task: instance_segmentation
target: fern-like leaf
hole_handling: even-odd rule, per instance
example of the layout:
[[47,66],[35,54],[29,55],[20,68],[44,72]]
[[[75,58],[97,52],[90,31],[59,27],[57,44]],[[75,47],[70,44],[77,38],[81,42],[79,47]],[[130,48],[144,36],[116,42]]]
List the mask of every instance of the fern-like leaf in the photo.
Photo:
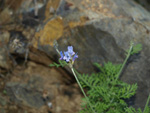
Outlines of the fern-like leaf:
[[131,53],[130,52],[131,55],[139,53],[142,49],[142,45],[140,44],[136,44],[138,45],[133,46]]

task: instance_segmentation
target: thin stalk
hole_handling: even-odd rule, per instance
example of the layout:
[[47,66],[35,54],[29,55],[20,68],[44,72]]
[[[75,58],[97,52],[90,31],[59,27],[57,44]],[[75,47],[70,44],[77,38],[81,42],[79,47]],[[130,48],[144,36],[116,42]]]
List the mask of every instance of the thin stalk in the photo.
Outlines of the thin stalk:
[[[92,86],[88,84],[88,82],[81,77],[79,76],[77,77],[80,79],[90,88],[92,88]],[[74,70],[76,74],[77,72],[77,76],[78,75],[80,74],[75,70]],[[80,77],[81,78],[79,78],[79,77]]]
[[127,61],[129,58],[131,54],[131,52],[133,48],[133,43],[131,43],[131,45],[126,58],[123,63],[120,70],[119,71],[115,80],[116,81],[119,77],[121,75],[123,68],[124,70],[125,65],[127,62]]
[[57,53],[60,55],[60,51],[56,48]]
[[149,94],[145,107],[143,113],[146,113],[146,110],[148,106],[148,104],[150,100],[150,94]]
[[76,80],[82,92],[88,103],[93,113],[97,113],[93,110],[93,108],[89,100],[82,87],[75,73],[73,68],[71,68],[71,69]]
[[56,40],[54,40],[53,45],[59,55],[60,55],[60,51],[58,49],[58,44]]

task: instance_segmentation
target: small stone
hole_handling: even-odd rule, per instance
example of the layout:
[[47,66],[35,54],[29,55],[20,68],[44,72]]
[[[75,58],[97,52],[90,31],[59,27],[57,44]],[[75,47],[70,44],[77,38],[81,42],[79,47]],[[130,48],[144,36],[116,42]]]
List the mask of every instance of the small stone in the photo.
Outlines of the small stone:
[[49,108],[52,108],[52,104],[53,103],[49,102],[47,104]]
[[49,12],[50,10],[50,14],[54,14],[55,13],[55,9],[52,7],[50,7]]

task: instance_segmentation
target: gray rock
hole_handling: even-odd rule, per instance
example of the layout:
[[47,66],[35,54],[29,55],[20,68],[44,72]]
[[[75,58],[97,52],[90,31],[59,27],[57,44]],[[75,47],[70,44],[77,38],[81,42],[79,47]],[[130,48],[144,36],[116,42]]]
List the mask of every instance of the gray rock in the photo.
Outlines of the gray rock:
[[[69,33],[58,40],[60,50],[66,50],[68,45],[73,45],[76,52],[78,52],[79,57],[76,62],[75,67],[79,72],[86,73],[91,73],[94,69],[93,63],[96,62],[103,64],[103,62],[110,61],[114,63],[119,63],[123,62],[125,52],[124,51],[128,49],[132,40],[135,44],[142,43],[143,48],[139,55],[135,55],[135,56],[131,58],[132,62],[128,64],[124,71],[124,72],[121,76],[122,80],[131,84],[138,83],[139,88],[136,95],[135,103],[134,107],[140,107],[144,108],[147,98],[150,87],[149,67],[150,61],[150,31],[150,13],[142,7],[134,2],[130,0],[108,0],[104,2],[100,0],[101,3],[97,3],[97,1],[93,1],[86,3],[86,0],[83,8],[81,5],[77,6],[83,9],[82,10],[89,19],[84,26],[79,26],[71,29]],[[99,8],[99,12],[95,4],[94,10],[92,5],[96,3],[103,6]],[[89,9],[84,8],[88,5]]]
[[[135,59],[129,64],[125,70],[125,71],[121,77],[122,80],[129,83],[138,83],[139,88],[138,89],[136,96],[135,103],[134,107],[140,107],[144,108],[148,95],[150,91],[150,84],[149,69],[150,60],[149,58],[150,52],[149,47],[150,49],[150,33],[149,35],[150,27],[150,13],[145,10],[145,9],[133,2],[132,1],[114,0],[113,3],[117,4],[117,8],[111,10],[114,12],[121,9],[126,13],[122,13],[123,17],[123,18],[116,17],[114,18],[109,17],[102,19],[96,19],[91,21],[86,24],[90,25],[97,29],[102,30],[103,30],[109,34],[111,34],[116,43],[119,48],[125,50],[129,48],[130,41],[134,41],[136,43],[134,44],[141,43],[143,47],[143,48],[141,52],[138,56],[131,58]],[[115,58],[118,59],[118,57]],[[122,6],[124,5],[125,7]],[[86,31],[89,32],[91,31]]]
[[[69,15],[73,14],[66,11],[62,9],[63,13],[59,13],[63,18],[65,23],[64,25],[74,20],[79,21],[82,16],[86,17],[87,19],[85,23],[81,25],[80,24],[74,27],[70,27],[68,31],[66,29],[62,37],[58,39],[59,49],[66,52],[67,46],[71,45],[74,47],[74,51],[78,53],[79,57],[76,61],[74,66],[79,72],[84,73],[91,73],[96,71],[93,65],[94,61],[102,64],[105,62],[110,61],[114,63],[122,63],[125,57],[125,51],[129,48],[131,40],[136,44],[140,43],[143,47],[142,51],[137,55],[131,57],[132,62],[128,63],[121,76],[122,80],[131,84],[138,83],[139,88],[137,92],[134,107],[140,107],[144,108],[146,102],[150,87],[149,67],[150,61],[150,29],[150,13],[138,4],[131,0],[98,0],[100,1],[95,0],[89,1],[91,0],[81,0],[76,7],[81,10],[74,10],[75,17]],[[50,56],[57,61],[59,56],[51,46],[47,44],[47,45],[42,44],[38,40],[38,48],[46,53]],[[73,2],[72,3],[76,4],[77,1],[69,0]],[[60,8],[64,8],[64,2],[61,6]],[[71,71],[67,67],[66,70]]]
[[[59,40],[58,42],[60,45],[60,49],[66,52],[68,44],[69,45],[73,45],[75,53],[76,52],[78,52],[79,57],[76,61],[76,63],[75,65],[79,72],[90,73],[95,70],[94,69],[93,63],[97,62],[102,63],[109,61],[110,61],[118,63],[122,61],[124,51],[120,48],[118,46],[115,41],[113,36],[103,30],[97,29],[92,25],[87,25],[83,27],[78,27],[74,29],[72,29],[73,31],[72,35],[66,40],[66,37]],[[67,42],[65,45],[64,42],[67,41]]]
[[18,104],[22,104],[32,107],[38,108],[44,105],[45,103],[42,97],[42,94],[37,91],[33,89],[32,89],[24,84],[17,83],[11,82],[9,83],[7,83],[6,86],[7,95],[10,97],[10,101],[14,102]]
[[60,0],[59,6],[58,7],[56,11],[57,16],[58,14],[62,14],[64,12],[65,8],[66,0]]
[[141,5],[146,9],[149,11],[150,11],[150,1],[148,0],[133,0],[135,1]]

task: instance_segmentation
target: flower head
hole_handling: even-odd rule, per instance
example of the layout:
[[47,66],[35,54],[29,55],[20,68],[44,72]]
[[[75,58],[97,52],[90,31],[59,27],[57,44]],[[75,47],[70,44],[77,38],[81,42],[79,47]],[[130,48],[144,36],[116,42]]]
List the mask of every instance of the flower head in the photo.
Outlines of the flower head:
[[78,58],[77,52],[76,55],[74,51],[73,52],[73,47],[72,46],[68,46],[68,51],[64,52],[64,55],[62,51],[60,53],[61,57],[60,60],[65,60],[67,62],[71,62],[73,64],[76,58]]
[[68,62],[70,61],[71,57],[68,51],[64,52],[65,56],[63,57],[63,61],[64,60]]
[[72,46],[68,46],[68,52],[71,56],[75,54],[74,50],[73,52],[73,47]]

